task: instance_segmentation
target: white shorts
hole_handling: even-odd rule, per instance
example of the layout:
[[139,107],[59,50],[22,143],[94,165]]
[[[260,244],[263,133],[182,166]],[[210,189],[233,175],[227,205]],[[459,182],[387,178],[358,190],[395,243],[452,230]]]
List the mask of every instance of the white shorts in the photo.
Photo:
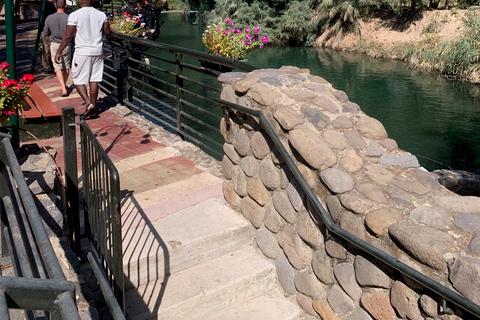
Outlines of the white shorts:
[[101,82],[103,79],[103,71],[104,65],[103,56],[86,56],[78,55],[74,54],[71,68],[72,74],[73,83],[76,85],[86,85],[92,82]]

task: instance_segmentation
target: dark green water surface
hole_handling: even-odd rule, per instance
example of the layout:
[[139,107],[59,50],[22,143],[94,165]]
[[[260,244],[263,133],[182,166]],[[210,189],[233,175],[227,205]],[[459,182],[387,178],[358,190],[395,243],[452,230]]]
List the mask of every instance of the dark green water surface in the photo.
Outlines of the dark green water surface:
[[[345,91],[351,101],[357,103],[366,114],[382,122],[391,138],[396,140],[400,148],[411,153],[439,161],[453,168],[480,172],[480,93],[479,86],[446,79],[434,73],[427,74],[408,68],[404,63],[397,61],[374,59],[362,55],[323,49],[292,47],[281,47],[267,46],[262,49],[255,49],[246,56],[248,63],[260,68],[278,68],[285,65],[290,65],[309,69],[312,74],[323,77],[337,89]],[[159,41],[197,50],[204,51],[204,47],[201,41],[201,34],[205,28],[185,21],[180,14],[162,14],[162,20],[166,21],[161,29]]]

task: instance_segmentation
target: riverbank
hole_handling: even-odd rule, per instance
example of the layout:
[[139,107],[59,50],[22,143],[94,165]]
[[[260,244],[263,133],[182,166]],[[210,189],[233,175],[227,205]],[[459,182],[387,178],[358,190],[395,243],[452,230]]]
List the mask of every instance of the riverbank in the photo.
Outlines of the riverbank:
[[474,83],[480,83],[480,76],[474,68],[460,72],[452,73],[446,72],[446,64],[443,50],[446,43],[452,43],[460,38],[465,32],[465,24],[468,10],[435,10],[425,11],[402,17],[381,13],[377,13],[361,21],[362,36],[358,33],[342,33],[332,36],[329,32],[325,32],[316,40],[316,46],[321,46],[338,50],[362,53],[372,57],[401,60],[411,66],[424,71],[437,71],[462,80]]

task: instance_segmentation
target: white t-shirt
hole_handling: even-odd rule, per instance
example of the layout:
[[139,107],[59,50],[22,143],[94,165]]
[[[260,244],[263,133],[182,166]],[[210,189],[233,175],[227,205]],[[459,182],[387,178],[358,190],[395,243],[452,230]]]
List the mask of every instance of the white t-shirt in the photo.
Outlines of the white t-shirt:
[[69,14],[68,25],[72,25],[76,26],[75,45],[75,55],[93,56],[102,55],[103,43],[103,24],[107,21],[107,17],[104,13],[93,7],[83,7]]

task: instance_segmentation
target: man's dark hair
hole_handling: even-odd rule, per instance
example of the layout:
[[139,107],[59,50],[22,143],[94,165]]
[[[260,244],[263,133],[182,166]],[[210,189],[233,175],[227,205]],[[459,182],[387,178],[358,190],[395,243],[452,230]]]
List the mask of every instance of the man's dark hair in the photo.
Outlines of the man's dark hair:
[[65,8],[66,6],[66,0],[56,0],[56,4],[55,2],[57,8]]

